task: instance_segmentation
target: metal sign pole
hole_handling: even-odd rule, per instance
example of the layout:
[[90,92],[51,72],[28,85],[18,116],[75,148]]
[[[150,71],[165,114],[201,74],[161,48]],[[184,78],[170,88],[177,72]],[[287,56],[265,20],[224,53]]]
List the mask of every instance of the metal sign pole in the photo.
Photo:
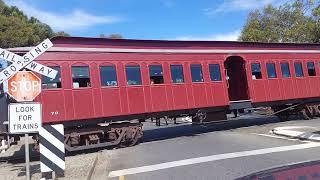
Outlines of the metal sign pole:
[[29,145],[28,138],[29,140],[29,136],[26,132],[25,137],[25,155],[26,171],[26,179],[29,180],[30,180],[30,166],[29,151]]

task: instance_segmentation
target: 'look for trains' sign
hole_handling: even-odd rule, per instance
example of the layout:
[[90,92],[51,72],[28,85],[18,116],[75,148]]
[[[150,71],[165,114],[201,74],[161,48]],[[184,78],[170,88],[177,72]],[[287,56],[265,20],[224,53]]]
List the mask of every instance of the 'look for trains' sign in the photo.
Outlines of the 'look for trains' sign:
[[18,104],[10,104],[9,107],[9,119],[10,117],[9,125],[9,129],[10,133],[14,134],[21,133],[34,133],[38,132],[41,125],[42,118],[41,117],[41,104],[39,103],[27,103],[21,104],[16,103]]

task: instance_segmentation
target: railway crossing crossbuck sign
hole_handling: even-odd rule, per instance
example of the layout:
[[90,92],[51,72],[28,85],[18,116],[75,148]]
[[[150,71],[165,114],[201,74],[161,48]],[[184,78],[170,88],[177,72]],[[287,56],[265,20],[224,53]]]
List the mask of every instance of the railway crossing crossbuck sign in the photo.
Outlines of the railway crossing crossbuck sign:
[[54,45],[52,43],[48,38],[41,43],[32,49],[22,57],[18,55],[1,48],[0,49],[0,58],[1,58],[12,63],[11,65],[10,65],[0,72],[0,84],[1,84],[6,80],[7,80],[14,75],[19,71],[24,68],[34,71],[42,75],[44,75],[48,77],[54,79],[58,72],[55,70],[46,66],[33,62],[33,61],[51,47]]

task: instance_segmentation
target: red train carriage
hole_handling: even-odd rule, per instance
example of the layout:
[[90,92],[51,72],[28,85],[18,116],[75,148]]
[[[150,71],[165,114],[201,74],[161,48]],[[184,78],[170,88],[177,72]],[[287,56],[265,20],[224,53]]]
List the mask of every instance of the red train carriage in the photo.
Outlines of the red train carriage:
[[[193,116],[193,121],[201,122],[226,119],[226,109],[240,109],[259,106],[272,106],[282,118],[294,112],[302,111],[307,118],[319,107],[311,105],[319,102],[320,72],[319,66],[320,54],[319,45],[308,44],[262,43],[234,42],[180,41],[135,40],[69,37],[57,37],[52,39],[54,46],[36,60],[59,71],[59,75],[54,79],[43,78],[43,91],[37,100],[43,103],[43,123],[63,123],[66,128],[66,146],[69,151],[112,145],[119,145],[126,146],[135,144],[142,135],[142,126],[140,121],[147,118],[176,117],[185,114]],[[9,50],[24,54],[29,48],[14,48]]]

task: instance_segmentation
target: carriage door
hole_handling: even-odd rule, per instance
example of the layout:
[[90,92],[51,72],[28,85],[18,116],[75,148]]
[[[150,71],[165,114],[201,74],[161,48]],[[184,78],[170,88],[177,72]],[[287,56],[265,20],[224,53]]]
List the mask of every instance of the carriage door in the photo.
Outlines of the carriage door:
[[251,105],[248,89],[248,84],[246,75],[245,62],[242,57],[238,56],[229,56],[224,63],[227,81],[228,92],[230,103],[230,109],[240,109],[250,107]]

